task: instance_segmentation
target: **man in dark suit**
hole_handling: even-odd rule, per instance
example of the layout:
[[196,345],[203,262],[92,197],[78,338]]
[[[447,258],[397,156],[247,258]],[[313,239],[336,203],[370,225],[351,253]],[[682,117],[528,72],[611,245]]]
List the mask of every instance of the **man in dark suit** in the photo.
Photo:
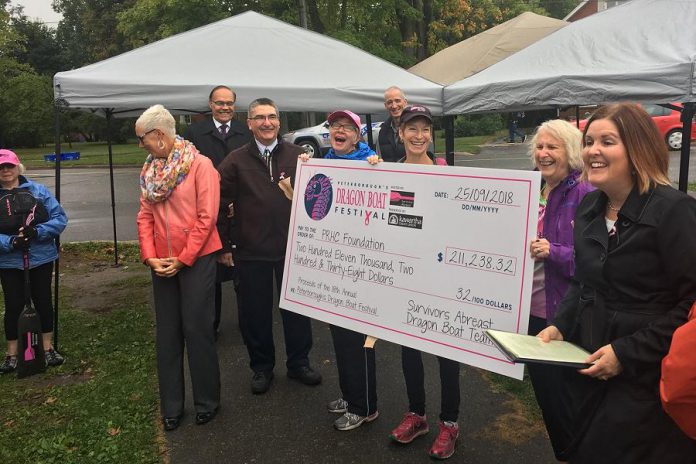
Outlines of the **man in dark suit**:
[[[209,106],[213,117],[192,124],[185,132],[184,138],[192,142],[201,153],[211,159],[216,168],[229,153],[252,140],[251,133],[246,125],[234,119],[236,95],[228,86],[220,85],[213,88],[209,96]],[[217,337],[221,315],[222,293],[221,280],[235,280],[235,289],[237,288],[235,272],[233,267],[229,272],[224,272],[224,267],[218,269],[218,281],[215,288],[215,332]]]

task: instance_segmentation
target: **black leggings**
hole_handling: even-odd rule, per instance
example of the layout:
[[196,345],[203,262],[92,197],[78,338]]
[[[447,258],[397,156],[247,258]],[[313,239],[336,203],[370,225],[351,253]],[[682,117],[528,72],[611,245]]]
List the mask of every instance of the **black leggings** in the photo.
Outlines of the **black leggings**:
[[[25,305],[24,284],[24,271],[20,269],[0,269],[0,281],[4,294],[5,311],[4,320],[4,325],[6,340],[15,341],[18,337],[18,318]],[[30,280],[31,298],[34,306],[40,317],[43,333],[49,333],[53,331],[53,320],[52,291],[51,282],[53,270],[53,261],[30,269]]]
[[[425,415],[425,404],[424,369],[420,350],[402,346],[402,365],[409,402],[409,410],[419,415]],[[456,361],[438,356],[441,391],[441,399],[440,420],[456,422],[458,417],[460,402],[459,370],[460,364]]]

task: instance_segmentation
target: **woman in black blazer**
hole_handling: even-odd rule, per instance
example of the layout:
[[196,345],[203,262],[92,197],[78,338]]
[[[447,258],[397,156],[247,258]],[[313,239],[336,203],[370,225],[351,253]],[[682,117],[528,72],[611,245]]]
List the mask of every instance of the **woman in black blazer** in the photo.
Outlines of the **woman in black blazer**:
[[696,461],[696,444],[680,431],[662,409],[658,391],[661,360],[667,353],[674,330],[686,320],[689,309],[696,296],[696,200],[672,188],[668,176],[668,151],[652,120],[639,105],[623,103],[600,108],[589,120],[584,133],[583,158],[586,178],[597,190],[586,195],[576,213],[574,231],[576,271],[574,279],[551,325],[538,335],[543,339],[569,340],[582,346],[592,353],[586,362],[594,364],[588,369],[566,371],[565,399],[574,413],[572,424],[573,442],[563,455],[571,463],[691,463]]

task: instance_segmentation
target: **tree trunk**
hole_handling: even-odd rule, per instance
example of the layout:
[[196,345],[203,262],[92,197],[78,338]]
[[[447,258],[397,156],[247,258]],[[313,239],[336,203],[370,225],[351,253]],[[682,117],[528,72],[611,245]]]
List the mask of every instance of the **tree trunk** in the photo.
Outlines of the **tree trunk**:
[[308,9],[310,20],[311,18],[312,29],[316,32],[323,34],[326,30],[324,25],[321,19],[317,6],[317,2],[311,0],[308,4]]

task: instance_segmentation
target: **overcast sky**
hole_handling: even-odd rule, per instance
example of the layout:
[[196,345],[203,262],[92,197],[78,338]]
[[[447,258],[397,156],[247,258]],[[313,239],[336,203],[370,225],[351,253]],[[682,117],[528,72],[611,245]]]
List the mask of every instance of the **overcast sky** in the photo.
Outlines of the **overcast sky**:
[[54,12],[51,6],[52,0],[13,0],[10,2],[14,5],[20,5],[24,7],[24,14],[31,19],[37,19],[40,21],[56,27],[62,16]]

